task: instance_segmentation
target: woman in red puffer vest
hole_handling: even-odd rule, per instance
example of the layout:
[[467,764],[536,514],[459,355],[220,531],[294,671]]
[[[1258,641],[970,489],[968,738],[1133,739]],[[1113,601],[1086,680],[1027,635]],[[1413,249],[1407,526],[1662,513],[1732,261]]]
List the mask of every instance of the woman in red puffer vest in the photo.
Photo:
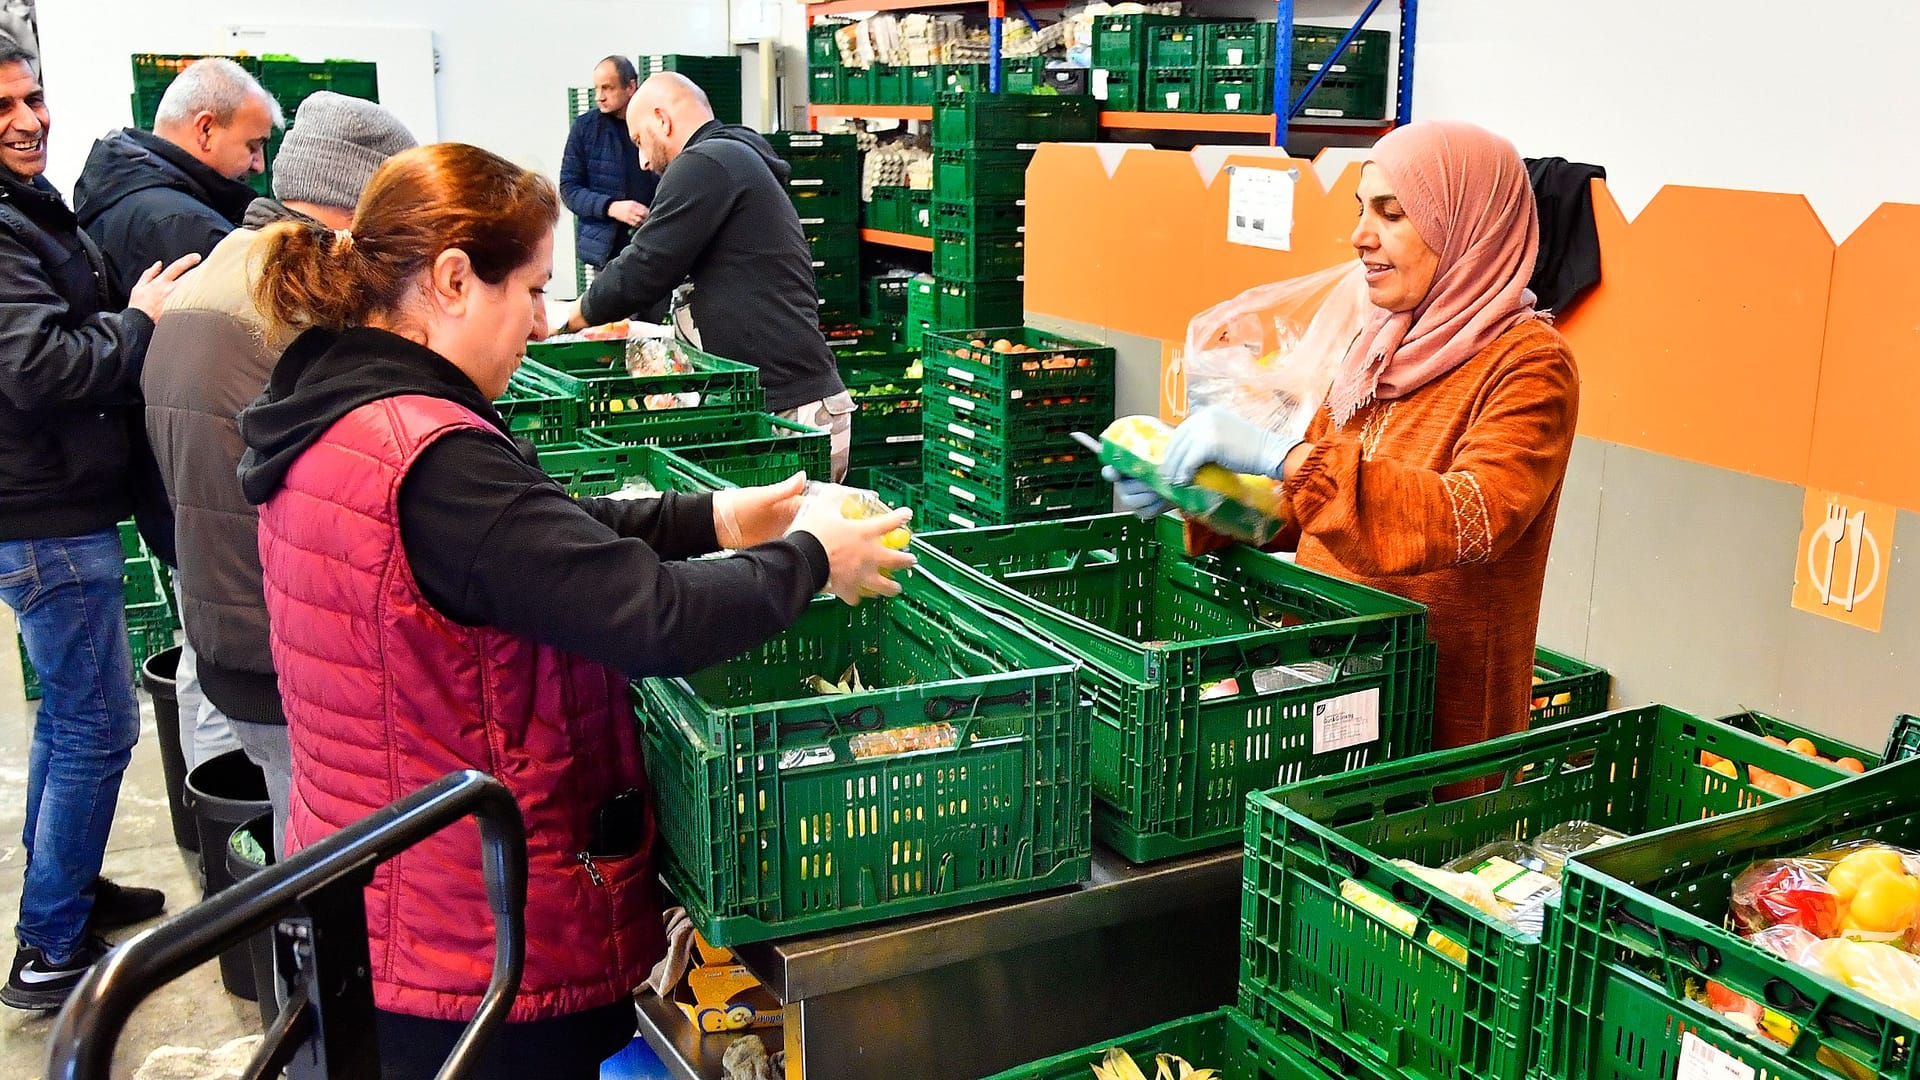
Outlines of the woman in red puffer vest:
[[[456,769],[479,768],[507,784],[518,800],[528,833],[527,967],[508,1025],[489,1050],[485,1077],[597,1078],[599,1062],[626,1044],[636,1027],[630,995],[664,951],[653,823],[626,685],[629,677],[694,671],[762,643],[791,624],[822,588],[847,598],[898,591],[879,571],[912,563],[879,542],[905,515],[856,522],[801,506],[802,477],[771,487],[628,501],[570,498],[511,437],[493,406],[532,338],[541,337],[557,200],[548,181],[475,147],[443,143],[396,155],[372,177],[349,232],[293,221],[263,232],[254,293],[263,311],[303,332],[279,361],[265,395],[242,415],[242,490],[260,509],[260,542],[271,637],[295,763],[287,847],[297,850]],[[379,868],[366,896],[383,1078],[433,1076],[478,1003],[490,975],[493,944],[473,824],[448,829]],[[724,548],[739,550],[729,559],[686,561]]]

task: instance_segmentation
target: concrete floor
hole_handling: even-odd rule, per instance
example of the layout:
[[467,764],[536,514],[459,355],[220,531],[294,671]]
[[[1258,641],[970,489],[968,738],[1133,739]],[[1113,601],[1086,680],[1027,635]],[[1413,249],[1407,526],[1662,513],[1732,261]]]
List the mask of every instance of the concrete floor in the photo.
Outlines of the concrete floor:
[[[119,881],[164,889],[168,897],[168,913],[177,913],[199,899],[195,866],[173,843],[150,702],[142,692],[143,732],[123,784],[117,817],[105,861],[105,874]],[[211,962],[163,989],[138,1011],[119,1040],[113,1075],[128,1078],[154,1048],[165,1045],[213,1048],[260,1029],[256,1005],[227,995]],[[22,855],[19,840],[23,819],[27,752],[35,703],[23,700],[12,612],[0,604],[0,921],[10,928],[18,909]],[[0,1080],[40,1080],[44,1073],[46,1040],[52,1028],[52,1014],[23,1013],[0,1006]],[[11,963],[13,941],[10,933],[0,934],[0,958]],[[124,940],[139,928],[109,934],[111,940]]]

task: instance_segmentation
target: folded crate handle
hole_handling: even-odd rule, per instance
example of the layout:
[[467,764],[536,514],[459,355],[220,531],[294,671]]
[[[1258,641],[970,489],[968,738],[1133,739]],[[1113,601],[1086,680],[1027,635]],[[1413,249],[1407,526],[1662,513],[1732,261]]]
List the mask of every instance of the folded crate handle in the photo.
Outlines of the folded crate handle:
[[[949,697],[932,698],[926,702],[925,711],[928,718],[937,722],[949,721],[957,716],[974,712],[983,707],[998,705],[1027,705],[1034,702],[1036,694],[1023,690],[996,696],[979,696],[965,699]],[[1047,703],[1048,695],[1043,689],[1038,695],[1040,704]]]
[[1807,1012],[1815,1008],[1815,1002],[1790,983],[1782,979],[1776,977],[1768,980],[1763,989],[1763,993],[1770,1005],[1780,1008]]
[[[783,735],[815,730],[826,733],[829,737],[851,733],[876,731],[885,728],[885,714],[876,704],[866,704],[856,708],[843,717],[831,716],[814,720],[781,721],[778,729]],[[764,737],[772,732],[770,725],[764,722],[755,725],[755,737]]]

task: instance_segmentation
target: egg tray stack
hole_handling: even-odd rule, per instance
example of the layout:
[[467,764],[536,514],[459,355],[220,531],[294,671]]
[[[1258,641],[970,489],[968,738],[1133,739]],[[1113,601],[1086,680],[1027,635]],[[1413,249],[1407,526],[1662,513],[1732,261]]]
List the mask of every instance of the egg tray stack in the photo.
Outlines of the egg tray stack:
[[1089,141],[1097,135],[1096,103],[1083,97],[951,93],[936,98],[933,126],[933,267],[939,297],[932,325],[944,329],[1018,325],[1024,318],[1024,247],[1025,171],[1040,141]]
[[857,141],[852,134],[825,134],[806,132],[778,132],[766,136],[775,150],[790,166],[787,188],[810,246],[823,323],[857,319],[860,307],[859,236],[861,206],[861,166]]
[[1100,478],[1096,456],[1071,439],[1072,431],[1100,432],[1114,417],[1115,350],[1021,326],[925,334],[922,347],[924,404],[923,489],[917,517],[924,529],[972,528],[1102,513],[1111,509],[1111,488]]

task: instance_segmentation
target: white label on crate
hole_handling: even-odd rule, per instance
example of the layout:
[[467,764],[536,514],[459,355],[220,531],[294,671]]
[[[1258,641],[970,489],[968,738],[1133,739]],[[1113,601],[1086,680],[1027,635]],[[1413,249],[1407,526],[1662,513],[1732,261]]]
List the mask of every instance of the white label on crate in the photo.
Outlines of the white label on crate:
[[1022,143],[1016,144],[1016,149],[1023,151],[1036,151],[1041,144],[1037,143]]
[[1335,109],[1320,109],[1308,108],[1301,111],[1303,115],[1320,118],[1344,118],[1344,111]]
[[951,460],[964,466],[970,468],[977,468],[978,462],[974,458],[950,450],[948,455]]
[[978,435],[973,429],[957,424],[949,423],[947,426],[950,432],[970,440],[977,439]]
[[803,226],[810,225],[820,225],[825,224],[825,218],[802,218],[800,220]]
[[965,529],[973,529],[978,527],[975,521],[957,514],[949,512],[946,515],[948,519],[958,524]]
[[1380,688],[1374,688],[1329,699],[1315,704],[1313,714],[1312,751],[1315,755],[1379,741]]
[[1181,91],[1169,91],[1165,93],[1166,102],[1166,106],[1169,111],[1178,111],[1180,104]]
[[1239,112],[1241,95],[1235,91],[1224,94],[1224,100],[1227,111],[1232,112]]
[[1228,48],[1228,54],[1229,64],[1226,66],[1236,67],[1243,66],[1243,49],[1239,48]]
[[946,373],[952,377],[970,383],[976,380],[974,375],[961,369],[953,368],[949,368]]
[[971,503],[977,501],[977,497],[972,493],[953,485],[949,485],[949,492],[957,497],[961,498]]
[[824,179],[789,179],[789,186],[794,187],[803,187],[820,186],[824,184]]
[[1092,69],[1090,78],[1091,96],[1100,101],[1106,101],[1108,97],[1108,71],[1104,69]]
[[1010,392],[1009,397],[1010,400],[1022,400],[1024,397],[1024,390],[1015,390]]
[[1675,1080],[1755,1080],[1756,1070],[1728,1054],[1710,1045],[1692,1032],[1685,1032],[1682,1039],[1682,1053]]
[[964,397],[949,395],[948,402],[953,406],[970,412],[974,410],[975,404],[972,400]]
[[897,435],[888,437],[884,441],[888,444],[904,443],[913,442],[922,442],[924,439],[924,435]]
[[778,767],[781,772],[826,764],[831,764],[834,760],[834,751],[829,747],[815,747],[784,752],[780,757]]
[[824,260],[816,260],[812,262],[812,268],[817,269],[823,268],[827,265]]

